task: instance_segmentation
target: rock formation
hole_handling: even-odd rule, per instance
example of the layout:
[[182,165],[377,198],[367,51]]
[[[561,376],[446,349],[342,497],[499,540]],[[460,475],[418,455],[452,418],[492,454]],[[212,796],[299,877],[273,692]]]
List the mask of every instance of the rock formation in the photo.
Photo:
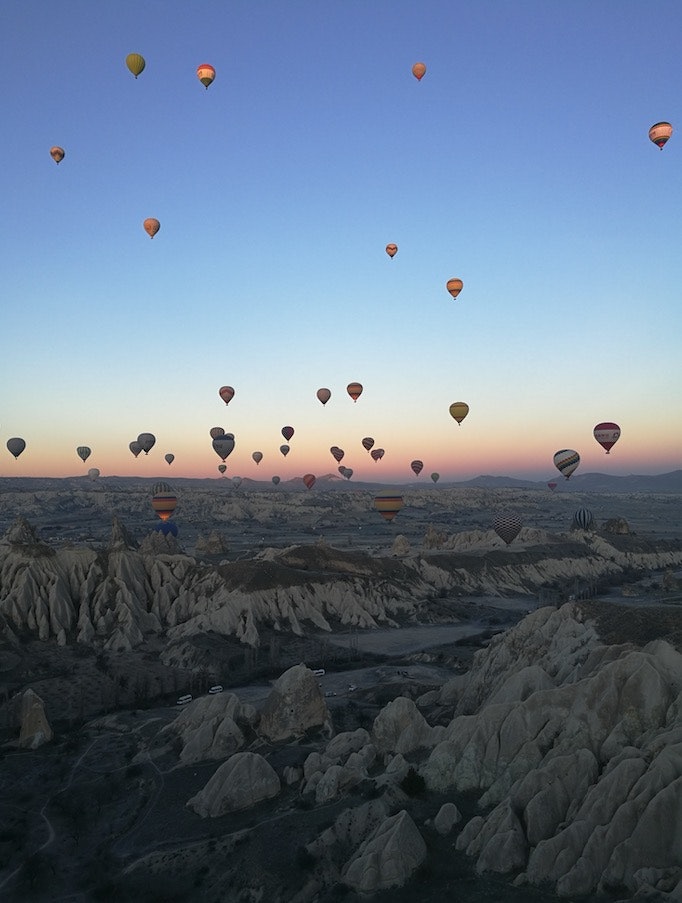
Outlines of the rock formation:
[[188,764],[208,759],[224,759],[236,752],[243,746],[246,740],[245,733],[256,723],[257,715],[253,707],[242,705],[237,697],[230,693],[220,693],[215,695],[198,698],[185,707],[173,721],[162,729],[161,736],[171,739],[177,738],[181,744],[180,757],[181,764]]
[[287,740],[304,735],[309,729],[329,725],[329,713],[316,676],[303,663],[287,670],[276,682],[262,709],[258,730],[263,737],[272,742]]
[[281,788],[280,781],[275,771],[263,757],[253,752],[240,752],[233,755],[219,767],[203,789],[187,802],[187,806],[203,818],[208,817],[217,817],[228,812],[249,808],[257,803],[278,795]]
[[45,714],[43,700],[30,688],[23,693],[21,701],[21,726],[18,744],[20,748],[29,749],[36,749],[53,739],[53,732]]
[[395,815],[384,820],[368,839],[363,842],[356,853],[342,870],[342,881],[360,893],[368,894],[393,887],[399,887],[403,885],[426,858],[426,844],[409,814],[403,809]]

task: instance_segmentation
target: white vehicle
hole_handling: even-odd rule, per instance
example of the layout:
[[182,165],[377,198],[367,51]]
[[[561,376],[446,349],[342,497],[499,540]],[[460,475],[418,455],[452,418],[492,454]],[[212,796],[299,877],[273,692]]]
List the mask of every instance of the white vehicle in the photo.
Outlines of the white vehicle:
[[182,696],[178,698],[176,704],[179,705],[184,705],[192,701],[193,697],[190,693]]
[[223,686],[221,685],[215,685],[211,687],[210,687],[208,691],[209,694],[217,694],[223,692]]
[[353,684],[350,684],[348,687],[348,692],[354,692],[356,689],[357,691],[357,686]]
[[320,677],[325,675],[325,669],[317,669],[313,671],[313,672],[315,676]]

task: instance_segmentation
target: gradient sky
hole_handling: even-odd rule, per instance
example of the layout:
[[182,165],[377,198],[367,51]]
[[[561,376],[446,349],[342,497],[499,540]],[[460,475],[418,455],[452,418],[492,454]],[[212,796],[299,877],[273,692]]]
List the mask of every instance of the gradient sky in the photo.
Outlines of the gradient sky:
[[[449,481],[486,473],[553,479],[553,452],[568,446],[582,454],[580,472],[659,473],[682,467],[682,51],[682,3],[651,0],[550,0],[454,2],[450,0],[231,0],[122,0],[109,4],[70,0],[57,4],[26,0],[0,7],[0,37],[3,65],[3,164],[0,170],[0,476],[74,476],[96,465],[104,475],[218,476],[208,430],[219,425],[237,437],[227,474],[264,479],[337,471],[328,447],[338,444],[358,480],[411,481],[414,457]],[[618,421],[623,436],[608,458],[591,436],[596,422]],[[648,128],[661,119],[677,128],[663,152],[648,140]],[[150,456],[133,459],[127,444],[145,430],[158,437]],[[136,81],[124,65],[127,53],[141,52],[148,66]],[[194,73],[203,61],[216,67],[216,80],[206,92]],[[468,402],[470,414],[460,427],[447,413],[451,401]],[[11,436],[23,436],[28,447],[16,462],[3,446]],[[387,454],[375,465],[360,444],[369,435]],[[285,423],[296,428],[287,459],[278,452]],[[463,278],[464,290],[454,302],[444,287],[449,277]],[[152,215],[162,228],[152,241],[141,226]],[[216,393],[226,383],[237,390],[228,408]],[[51,145],[63,146],[67,155],[58,167],[48,155]],[[355,405],[345,391],[355,379],[365,388]],[[94,449],[85,467],[74,453],[79,444]],[[421,83],[410,74],[416,60],[428,66]],[[333,392],[324,408],[314,394],[323,385]],[[392,261],[383,249],[391,241],[400,247]],[[258,468],[250,457],[255,449],[265,454]]]

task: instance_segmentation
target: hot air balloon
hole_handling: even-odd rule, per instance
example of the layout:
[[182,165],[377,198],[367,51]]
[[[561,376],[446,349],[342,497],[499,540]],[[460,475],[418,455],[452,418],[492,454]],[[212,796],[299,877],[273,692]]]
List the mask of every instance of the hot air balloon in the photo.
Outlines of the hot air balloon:
[[259,451],[254,451],[252,454],[252,458],[255,462],[258,465],[263,458],[263,453]]
[[374,444],[375,440],[370,437],[366,437],[362,439],[362,445],[369,453],[372,448]]
[[280,477],[278,476],[273,476],[272,478],[272,482],[274,485],[278,485],[280,481]]
[[164,493],[168,494],[172,494],[172,490],[170,485],[165,481],[158,481],[153,484],[151,491],[152,496]]
[[353,474],[353,469],[351,468],[346,467],[343,475],[346,479],[350,480]]
[[453,298],[457,298],[463,287],[463,283],[461,279],[457,278],[449,279],[446,284],[446,288]]
[[88,471],[88,477],[93,481],[97,479],[100,475],[100,470],[97,468],[90,468]]
[[218,464],[218,470],[221,474],[225,474],[225,473],[227,469],[227,465],[223,463],[222,462],[219,466]]
[[171,535],[177,538],[178,532],[178,526],[173,522],[168,520],[160,523],[154,527],[154,531],[160,533],[165,536]]
[[212,439],[212,446],[217,455],[224,461],[232,452],[235,446],[234,436],[231,434],[225,434]]
[[127,55],[125,62],[127,67],[136,79],[144,69],[146,64],[144,58],[139,53],[131,53]]
[[200,64],[197,69],[197,76],[206,89],[208,88],[215,78],[215,68],[209,64]]
[[65,155],[65,152],[63,148],[58,146],[54,146],[50,148],[50,154],[54,161],[58,164],[62,161]]
[[209,432],[211,439],[217,438],[225,434],[225,430],[221,427],[216,427],[211,428]]
[[330,451],[335,460],[340,463],[344,456],[345,452],[340,448],[336,446],[331,446]]
[[450,405],[449,410],[450,415],[460,424],[467,415],[469,411],[469,405],[463,402],[456,402]]
[[554,464],[561,473],[568,479],[572,473],[576,470],[580,462],[580,456],[575,450],[567,449],[563,449],[556,452],[553,457]]
[[390,243],[385,248],[386,252],[391,259],[397,254],[398,248],[396,244]]
[[142,447],[138,440],[134,440],[129,443],[129,449],[136,459],[142,450]]
[[363,391],[363,387],[360,383],[356,382],[350,382],[347,387],[347,392],[354,402],[359,398]]
[[415,475],[419,475],[424,466],[423,461],[416,459],[412,461],[410,466],[413,471]]
[[672,135],[673,129],[672,125],[668,122],[663,121],[653,124],[649,130],[649,139],[662,150],[664,146]]
[[175,456],[171,453],[166,453],[164,457],[165,461],[167,462],[169,466],[173,463]]
[[384,490],[377,495],[374,500],[374,504],[376,509],[386,521],[391,522],[403,505],[403,497],[394,490]]
[[80,446],[76,448],[77,454],[81,459],[84,463],[91,454],[91,449],[86,446]]
[[24,439],[19,437],[14,437],[7,440],[6,446],[9,452],[17,459],[26,447],[26,443]]
[[328,402],[331,396],[331,391],[327,388],[321,388],[316,391],[316,396],[320,402],[324,405]]
[[151,218],[146,218],[143,222],[143,228],[152,239],[158,232],[160,228],[160,223],[158,219],[149,217]]
[[416,62],[412,67],[412,73],[419,82],[423,77],[426,72],[426,65],[422,62]]
[[593,516],[591,511],[586,508],[580,508],[574,513],[573,520],[573,528],[589,531],[593,524]]
[[433,482],[437,483],[441,475],[437,472],[435,472],[430,475]]
[[154,494],[151,501],[152,508],[160,519],[164,521],[168,520],[172,515],[177,505],[177,499],[173,492],[163,492]]
[[279,447],[279,449],[282,455],[286,457],[290,450],[289,446],[285,444],[284,444]]
[[373,449],[370,453],[371,456],[375,462],[375,463],[379,461],[384,456],[385,452],[381,447],[377,449]]
[[232,484],[234,485],[235,489],[239,488],[242,482],[242,478],[239,476],[234,476],[232,479]]
[[281,433],[287,442],[291,439],[295,432],[293,427],[289,426],[285,426],[281,429]]
[[156,439],[154,435],[150,433],[142,433],[137,437],[137,441],[141,448],[145,453],[147,455],[154,445],[156,441]]
[[508,545],[514,540],[519,533],[522,527],[521,521],[517,515],[511,512],[501,512],[494,517],[493,524],[493,529],[502,540]]
[[620,428],[617,423],[609,422],[603,422],[598,424],[594,427],[593,434],[596,441],[606,450],[606,454],[610,454],[610,449],[614,446],[620,437],[621,433]]
[[303,477],[303,481],[307,489],[310,490],[316,481],[316,477],[312,474],[307,473]]
[[553,492],[556,488],[558,484],[554,481],[549,481],[547,484],[548,488]]
[[218,394],[225,403],[227,405],[231,401],[235,394],[235,390],[230,386],[224,386],[219,389]]

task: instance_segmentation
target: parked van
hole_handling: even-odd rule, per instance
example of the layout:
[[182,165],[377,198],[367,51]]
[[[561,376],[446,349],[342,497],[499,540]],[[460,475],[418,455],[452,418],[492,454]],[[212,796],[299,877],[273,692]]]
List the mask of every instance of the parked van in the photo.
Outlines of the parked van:
[[211,687],[210,687],[208,691],[209,694],[217,694],[223,692],[223,686],[221,685],[215,685]]
[[314,675],[318,677],[323,676],[326,674],[325,669],[317,669],[313,671]]
[[192,701],[193,697],[190,693],[182,696],[178,698],[176,704],[179,705],[184,705]]

